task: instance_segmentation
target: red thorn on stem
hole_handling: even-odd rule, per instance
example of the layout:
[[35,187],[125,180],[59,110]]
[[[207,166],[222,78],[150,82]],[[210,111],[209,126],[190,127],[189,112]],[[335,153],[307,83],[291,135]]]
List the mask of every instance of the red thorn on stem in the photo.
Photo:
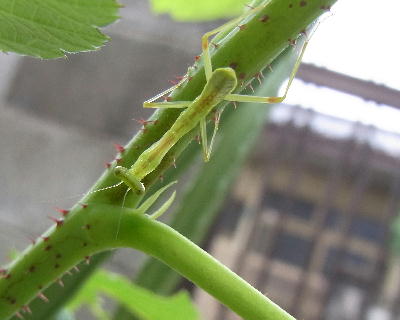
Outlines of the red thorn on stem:
[[293,48],[296,44],[296,40],[294,39],[288,39],[289,46],[290,44]]
[[47,303],[49,302],[49,299],[41,292],[40,291],[37,295],[41,300]]
[[63,215],[64,217],[68,215],[70,211],[70,210],[63,209],[59,208],[56,208],[56,212],[57,211]]
[[[134,120],[140,124],[144,127],[145,127],[149,124],[156,124],[157,122],[157,120],[147,120],[140,118],[142,119],[132,119]],[[169,97],[164,98],[168,101],[171,101],[167,99],[172,99]]]
[[175,76],[176,79],[180,81],[184,79],[186,77],[184,76]]
[[169,83],[175,86],[176,85],[180,82],[179,81],[173,80],[168,80]]
[[107,162],[103,165],[108,169],[111,167],[111,163],[109,162]]
[[51,238],[47,236],[45,237],[42,236],[43,241],[46,242]]
[[120,164],[122,162],[122,158],[116,158],[115,160],[117,164]]
[[22,305],[22,310],[26,313],[32,314],[32,311],[28,305],[24,305],[23,307]]
[[249,84],[248,86],[254,94],[255,91],[253,87],[252,84]]
[[195,60],[196,62],[200,60],[201,56],[200,55],[196,55],[195,58]]
[[114,142],[114,146],[117,151],[117,152],[122,153],[126,150],[125,149],[121,144],[115,143]]
[[84,209],[88,207],[88,204],[82,203],[79,205]]
[[64,219],[58,219],[51,217],[48,218],[57,224],[56,225],[57,227],[61,227],[63,225],[64,221]]
[[260,85],[262,84],[261,79],[260,73],[261,74],[259,71],[255,76],[255,77],[258,81]]
[[24,305],[23,307],[22,305],[22,310],[26,313],[32,314],[32,311],[28,305]]
[[58,284],[62,287],[64,287],[64,283],[63,283],[62,279],[58,278],[60,279],[57,279]]
[[22,316],[20,312],[16,312],[15,315],[20,319],[24,319],[24,317]]
[[245,30],[247,27],[247,25],[245,24],[241,25],[238,26],[240,30],[241,31]]
[[165,96],[164,99],[164,101],[169,102],[171,102],[172,101],[172,97],[168,96]]
[[180,81],[185,80],[186,80],[190,81],[192,77],[190,77],[190,76],[186,74],[182,76],[175,76],[176,79]]
[[35,245],[36,244],[36,240],[33,238],[29,238],[30,241],[32,245]]

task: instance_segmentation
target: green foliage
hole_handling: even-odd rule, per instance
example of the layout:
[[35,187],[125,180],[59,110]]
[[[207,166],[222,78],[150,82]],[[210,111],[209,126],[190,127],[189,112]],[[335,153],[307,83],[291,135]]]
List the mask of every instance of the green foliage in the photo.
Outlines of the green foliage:
[[96,50],[106,42],[108,37],[101,33],[96,27],[104,26],[113,22],[118,18],[117,13],[119,6],[115,0],[0,0],[0,50],[38,57],[47,59],[61,57],[67,52],[72,53],[82,51]]
[[175,19],[181,21],[199,21],[219,19],[237,15],[243,10],[243,7],[246,2],[245,0],[204,0],[200,1],[196,0],[151,0],[152,7],[155,12],[160,14],[165,13],[170,14]]
[[194,320],[199,318],[198,313],[191,301],[187,293],[182,291],[171,297],[158,296],[150,291],[137,286],[131,283],[127,278],[108,272],[99,270],[94,274],[80,291],[72,300],[67,307],[69,310],[74,312],[85,304],[89,305],[92,312],[100,319],[107,319],[108,317],[102,307],[102,302],[99,294],[103,294],[114,299],[123,305],[130,311],[139,317],[139,319],[148,320]]

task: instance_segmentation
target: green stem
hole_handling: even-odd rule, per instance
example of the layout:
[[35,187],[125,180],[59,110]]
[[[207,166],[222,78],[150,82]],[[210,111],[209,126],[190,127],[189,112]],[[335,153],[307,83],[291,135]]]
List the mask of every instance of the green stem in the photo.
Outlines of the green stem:
[[107,205],[91,205],[84,209],[86,215],[71,213],[70,217],[63,224],[53,228],[45,237],[22,255],[7,271],[6,277],[0,284],[0,319],[6,319],[33,297],[38,289],[57,278],[58,274],[66,272],[83,259],[97,252],[118,247],[130,247],[144,252],[162,261],[205,290],[245,319],[252,320],[288,320],[293,318],[246,282],[192,242],[165,224],[148,218],[148,216],[138,214],[133,210]]
[[[287,313],[257,290],[202,249],[170,227],[162,223],[148,219],[142,216],[134,216],[130,215],[124,222],[124,229],[120,231],[122,244],[128,246],[141,250],[157,258],[206,291],[246,320],[274,320],[285,319],[295,319]],[[142,240],[137,244],[132,238],[132,231]]]

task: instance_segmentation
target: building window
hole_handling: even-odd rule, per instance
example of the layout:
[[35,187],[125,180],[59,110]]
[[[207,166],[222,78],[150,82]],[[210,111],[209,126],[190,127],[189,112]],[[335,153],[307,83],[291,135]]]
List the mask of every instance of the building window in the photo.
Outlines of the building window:
[[289,195],[276,192],[269,192],[265,197],[263,201],[263,207],[274,209],[280,213],[283,213],[291,215],[301,219],[307,220],[311,219],[315,207],[314,203],[300,198],[288,196]]
[[385,233],[386,229],[384,225],[379,221],[375,219],[365,216],[357,215],[353,220],[350,227],[350,232],[352,236],[362,238],[366,240],[372,241],[379,244],[383,244],[385,240]]
[[276,244],[272,256],[273,259],[278,259],[284,262],[303,268],[306,266],[308,258],[311,252],[311,241],[307,239],[304,239],[294,235],[288,233],[282,232],[276,239]]

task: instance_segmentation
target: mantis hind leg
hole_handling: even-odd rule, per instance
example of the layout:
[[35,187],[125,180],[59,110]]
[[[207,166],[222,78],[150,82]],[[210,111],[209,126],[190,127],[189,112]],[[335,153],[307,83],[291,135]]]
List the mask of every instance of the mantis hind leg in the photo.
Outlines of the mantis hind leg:
[[303,44],[299,55],[295,63],[291,73],[286,87],[283,95],[275,97],[266,97],[246,95],[236,94],[229,94],[223,99],[225,100],[235,102],[242,102],[265,103],[279,103],[283,101],[286,97],[290,87],[295,77],[302,60],[305,51],[309,40],[305,39]]

